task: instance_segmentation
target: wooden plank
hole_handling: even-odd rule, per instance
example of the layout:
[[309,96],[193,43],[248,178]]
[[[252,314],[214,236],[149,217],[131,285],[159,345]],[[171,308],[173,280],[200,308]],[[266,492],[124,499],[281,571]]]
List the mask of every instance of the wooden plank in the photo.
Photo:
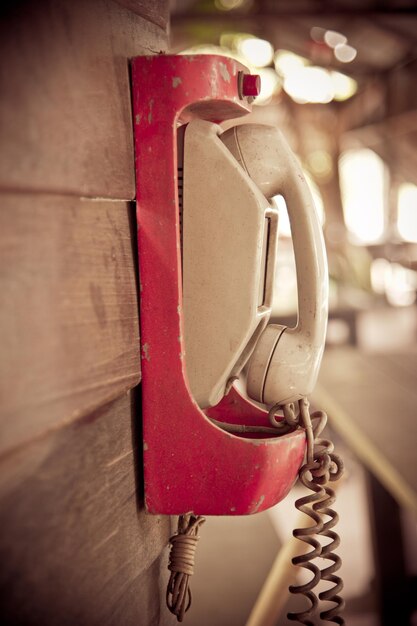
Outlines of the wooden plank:
[[[1,54],[0,62],[0,189],[48,191],[85,196],[131,199],[135,196],[133,139],[129,74],[129,57],[154,54],[167,48],[168,10],[164,11],[155,25],[111,0],[98,0],[82,2],[46,0],[35,2],[26,0],[8,4],[0,23]],[[146,5],[152,9],[152,0],[144,0],[136,9],[147,16]]]
[[140,379],[138,301],[135,271],[135,227],[132,219],[134,207],[125,202],[87,201],[69,197],[16,194],[2,194],[0,198],[0,325],[0,394],[2,408],[0,422],[0,453],[13,448],[81,416],[136,385]]
[[167,29],[167,25],[169,21],[170,7],[166,0],[114,0],[119,4],[125,7],[144,18],[148,21],[160,27],[165,33]]
[[[403,359],[381,354],[369,355],[356,350],[343,348],[328,350],[324,357],[318,386],[313,395],[314,404],[328,412],[332,424],[363,462],[399,503],[417,512],[417,464],[415,452],[415,442],[417,438],[417,423],[415,419],[415,408],[417,400],[416,374],[417,370],[417,351],[412,351],[405,354]],[[411,368],[407,376],[403,373],[404,362]]]
[[168,578],[166,545],[172,529],[169,517],[146,515],[142,502],[142,467],[140,435],[137,431],[138,409],[134,394],[130,393],[82,419],[28,446],[0,462],[0,550],[2,561],[0,573],[1,622],[10,625],[54,626],[58,625],[103,626],[173,625],[175,620],[164,606],[165,586]]

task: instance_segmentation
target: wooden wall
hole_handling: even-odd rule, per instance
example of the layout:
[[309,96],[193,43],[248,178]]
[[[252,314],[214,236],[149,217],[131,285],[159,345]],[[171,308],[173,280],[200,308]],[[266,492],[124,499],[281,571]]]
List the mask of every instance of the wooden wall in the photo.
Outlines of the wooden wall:
[[135,187],[128,58],[167,49],[168,0],[42,0],[2,4],[0,30],[0,401],[0,623],[19,625],[150,625],[174,623],[163,606],[166,580],[166,546],[171,530],[171,519],[144,514],[141,470],[139,328],[137,300],[134,205]]

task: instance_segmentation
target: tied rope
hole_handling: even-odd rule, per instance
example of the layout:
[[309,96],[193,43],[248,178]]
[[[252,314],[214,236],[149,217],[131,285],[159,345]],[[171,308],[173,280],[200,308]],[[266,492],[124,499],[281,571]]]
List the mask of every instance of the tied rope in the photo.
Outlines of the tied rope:
[[182,622],[185,614],[191,606],[192,598],[191,591],[189,585],[189,578],[194,574],[194,563],[196,548],[199,537],[199,528],[205,521],[205,517],[189,514],[179,516],[177,533],[170,538],[171,549],[170,551],[168,568],[171,572],[167,588],[166,601],[168,609],[177,617],[177,621]]

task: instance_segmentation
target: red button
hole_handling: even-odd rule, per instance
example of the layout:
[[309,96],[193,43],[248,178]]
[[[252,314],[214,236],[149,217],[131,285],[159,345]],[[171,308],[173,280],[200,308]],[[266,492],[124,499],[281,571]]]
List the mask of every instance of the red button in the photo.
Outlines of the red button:
[[242,84],[242,92],[243,96],[252,96],[250,97],[258,96],[260,92],[261,84],[260,76],[258,75],[244,74]]

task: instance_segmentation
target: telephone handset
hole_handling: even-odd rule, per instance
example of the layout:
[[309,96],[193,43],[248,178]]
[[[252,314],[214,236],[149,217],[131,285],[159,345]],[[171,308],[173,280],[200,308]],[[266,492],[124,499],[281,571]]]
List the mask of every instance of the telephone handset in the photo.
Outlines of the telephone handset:
[[[184,314],[186,365],[191,390],[200,407],[205,408],[217,404],[225,394],[229,380],[245,369],[248,395],[254,400],[266,404],[286,404],[310,395],[315,385],[324,347],[327,321],[328,282],[326,255],[321,228],[310,191],[297,161],[279,130],[268,126],[251,124],[236,126],[224,132],[219,126],[202,120],[194,120],[186,126],[183,147],[183,204],[182,209]],[[286,200],[291,226],[296,264],[298,292],[298,322],[295,329],[268,323],[270,319],[276,257],[278,212],[268,200],[280,193]]]

